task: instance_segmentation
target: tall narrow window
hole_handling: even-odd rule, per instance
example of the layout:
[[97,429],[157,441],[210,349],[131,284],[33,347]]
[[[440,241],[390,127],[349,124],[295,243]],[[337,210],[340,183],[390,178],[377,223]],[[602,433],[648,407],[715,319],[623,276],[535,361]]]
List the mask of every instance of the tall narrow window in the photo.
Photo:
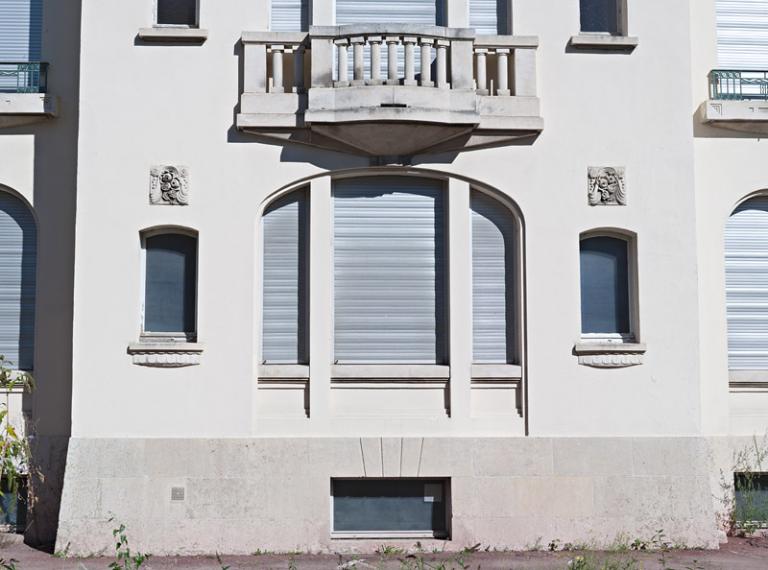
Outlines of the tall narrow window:
[[28,207],[21,200],[6,192],[0,192],[0,354],[12,363],[12,367],[24,370],[31,370],[33,366],[36,274],[37,235],[35,221]]
[[340,363],[443,363],[446,359],[445,258],[445,214],[442,184],[434,180],[400,177],[377,177],[338,181],[334,188],[335,359]]
[[580,251],[582,335],[587,336],[622,339],[632,337],[630,311],[629,268],[628,243],[625,239],[607,236],[596,236],[582,239]]
[[725,260],[729,369],[734,370],[768,370],[768,197],[758,197],[746,201],[735,210],[727,222],[725,237]]
[[309,27],[309,0],[271,0],[270,27],[271,31],[284,32],[307,31]]
[[510,210],[490,196],[474,190],[471,196],[472,229],[473,305],[473,328],[474,362],[479,363],[516,363],[515,295],[517,234],[515,221]]
[[580,0],[581,31],[589,33],[607,33],[613,35],[621,35],[619,4],[622,0]]
[[166,25],[183,26],[193,28],[198,27],[198,0],[157,0],[157,25]]
[[478,35],[500,35],[511,34],[511,20],[509,12],[510,4],[510,0],[469,0],[469,26],[475,30]]
[[146,258],[145,279],[144,322],[144,334],[185,338],[189,340],[196,340],[196,292],[197,270],[197,238],[191,235],[179,233],[163,233],[147,236],[144,241]]
[[307,329],[307,282],[308,246],[307,235],[308,223],[306,190],[294,192],[274,202],[266,209],[263,219],[263,313],[262,358],[265,363],[284,363],[300,364],[308,362]]

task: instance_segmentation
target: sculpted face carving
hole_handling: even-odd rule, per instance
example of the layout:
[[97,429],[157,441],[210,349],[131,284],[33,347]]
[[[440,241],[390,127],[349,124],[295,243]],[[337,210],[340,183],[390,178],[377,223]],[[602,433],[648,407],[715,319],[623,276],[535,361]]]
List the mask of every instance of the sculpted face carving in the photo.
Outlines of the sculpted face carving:
[[180,167],[167,165],[152,167],[151,172],[150,197],[150,204],[155,205],[189,205],[189,182],[188,169],[185,167]]
[[588,201],[591,206],[606,205],[626,205],[625,168],[603,167],[591,167],[588,171]]

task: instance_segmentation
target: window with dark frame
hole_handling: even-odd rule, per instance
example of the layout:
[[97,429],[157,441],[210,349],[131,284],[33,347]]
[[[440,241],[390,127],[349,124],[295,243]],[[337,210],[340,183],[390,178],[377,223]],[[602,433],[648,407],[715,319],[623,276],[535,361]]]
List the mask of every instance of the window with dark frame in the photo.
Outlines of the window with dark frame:
[[332,530],[336,533],[363,533],[375,535],[393,533],[422,533],[439,538],[448,538],[448,519],[450,515],[449,498],[449,481],[444,479],[367,479],[332,479],[333,512]]
[[184,26],[192,28],[198,27],[198,0],[157,0],[157,18],[156,23],[159,25]]
[[148,236],[144,240],[146,259],[144,313],[144,334],[150,335],[156,333],[165,336],[177,335],[191,340],[195,340],[196,328],[197,238],[191,235],[178,233],[165,233]]
[[580,0],[581,31],[585,33],[606,33],[612,35],[622,35],[620,20],[619,0]]
[[608,334],[631,335],[629,280],[629,245],[626,239],[608,236],[595,236],[582,239],[580,243],[580,266],[582,334]]

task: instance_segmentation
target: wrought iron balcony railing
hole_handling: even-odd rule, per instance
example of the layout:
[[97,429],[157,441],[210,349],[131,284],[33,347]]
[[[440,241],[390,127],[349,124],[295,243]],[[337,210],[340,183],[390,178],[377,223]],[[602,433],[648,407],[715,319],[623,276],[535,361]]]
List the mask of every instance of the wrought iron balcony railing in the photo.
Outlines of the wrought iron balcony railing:
[[0,93],[47,93],[47,72],[48,64],[43,62],[0,62]]
[[709,73],[710,91],[710,100],[768,100],[768,71],[728,70],[714,70]]

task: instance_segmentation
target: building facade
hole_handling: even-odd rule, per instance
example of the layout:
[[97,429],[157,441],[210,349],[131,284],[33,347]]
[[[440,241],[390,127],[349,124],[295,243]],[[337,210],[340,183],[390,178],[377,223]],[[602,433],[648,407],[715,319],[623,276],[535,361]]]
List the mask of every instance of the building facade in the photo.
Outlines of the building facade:
[[[312,0],[158,0],[84,1],[67,10],[52,1],[13,0],[5,11],[41,15],[12,22],[27,31],[0,58],[27,64],[12,68],[15,84],[1,87],[0,180],[0,237],[14,243],[15,291],[36,291],[35,302],[6,303],[17,315],[3,350],[29,356],[39,386],[28,406],[42,464],[62,476],[47,478],[53,512],[32,512],[37,538],[82,555],[112,548],[112,526],[125,523],[134,546],[155,553],[249,553],[260,550],[350,551],[387,543],[456,549],[473,544],[522,549],[554,540],[606,546],[621,536],[648,538],[659,529],[680,545],[716,547],[722,538],[722,483],[733,484],[733,455],[768,429],[768,324],[765,320],[765,152],[768,0]],[[36,235],[35,263],[29,257],[26,232]]]

